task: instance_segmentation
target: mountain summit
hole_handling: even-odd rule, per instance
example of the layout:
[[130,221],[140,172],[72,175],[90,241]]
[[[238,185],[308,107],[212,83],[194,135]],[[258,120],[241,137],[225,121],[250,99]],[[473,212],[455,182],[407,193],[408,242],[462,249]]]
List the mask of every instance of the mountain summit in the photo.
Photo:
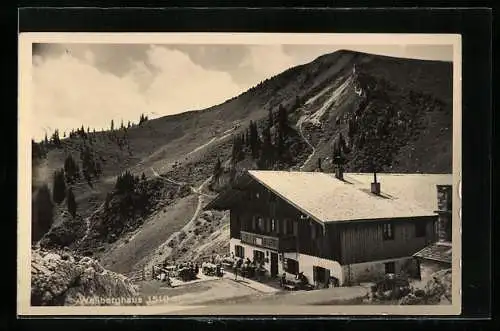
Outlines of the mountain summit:
[[[333,171],[336,162],[341,162],[348,172],[452,173],[452,64],[448,62],[405,59],[342,50],[321,56],[310,63],[294,67],[265,80],[238,96],[210,108],[150,120],[141,116],[140,123],[101,132],[80,129],[65,138],[34,144],[34,171],[33,186],[35,191],[46,182],[49,186],[33,196],[47,202],[52,181],[50,174],[67,166],[77,175],[68,178],[66,168],[66,188],[70,187],[77,206],[69,214],[65,211],[67,198],[59,191],[58,201],[48,212],[34,202],[33,229],[44,229],[36,235],[46,247],[66,246],[83,254],[101,257],[105,267],[118,272],[126,272],[146,266],[152,258],[199,256],[205,250],[215,249],[211,243],[221,243],[227,219],[222,215],[206,215],[199,212],[201,205],[230,183],[243,171],[250,169],[269,169],[315,171]],[[64,188],[60,173],[57,187]]]

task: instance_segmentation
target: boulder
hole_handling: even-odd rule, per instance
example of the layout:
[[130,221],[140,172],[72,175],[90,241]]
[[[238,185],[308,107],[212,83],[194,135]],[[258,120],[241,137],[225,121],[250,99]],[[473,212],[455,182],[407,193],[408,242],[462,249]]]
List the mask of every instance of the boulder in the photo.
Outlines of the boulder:
[[[88,257],[79,258],[71,255],[67,252],[59,253],[33,250],[31,260],[31,305],[36,306],[81,305],[107,304],[103,302],[95,302],[95,298],[107,299],[112,304],[109,299],[121,300],[128,299],[132,302],[138,298],[137,290],[132,285],[125,276],[106,270],[96,261]],[[88,301],[93,298],[94,302]]]
[[402,298],[399,303],[402,305],[430,305],[451,304],[451,269],[444,269],[446,270],[439,271],[433,274],[431,279],[425,285],[424,289],[420,289],[414,290],[410,293]]

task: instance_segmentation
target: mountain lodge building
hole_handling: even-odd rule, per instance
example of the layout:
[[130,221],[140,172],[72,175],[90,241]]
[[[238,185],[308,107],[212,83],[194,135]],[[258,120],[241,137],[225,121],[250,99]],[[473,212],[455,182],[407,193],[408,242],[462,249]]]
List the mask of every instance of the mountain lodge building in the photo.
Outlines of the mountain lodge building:
[[[382,174],[340,173],[277,171],[258,171],[250,170],[236,180],[230,188],[221,193],[203,209],[230,210],[230,252],[239,257],[264,262],[264,267],[272,277],[286,273],[295,275],[302,271],[311,284],[321,285],[328,281],[342,286],[372,281],[389,273],[407,272],[411,275],[420,276],[420,259],[414,258],[414,254],[434,244],[439,237],[436,188],[451,187],[452,176],[447,174]],[[443,233],[450,230],[441,226]]]

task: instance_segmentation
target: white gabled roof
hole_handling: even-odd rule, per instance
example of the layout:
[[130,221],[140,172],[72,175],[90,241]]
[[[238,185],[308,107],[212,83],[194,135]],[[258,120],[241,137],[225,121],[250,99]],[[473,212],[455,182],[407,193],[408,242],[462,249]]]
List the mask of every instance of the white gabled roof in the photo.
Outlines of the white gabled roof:
[[249,170],[248,172],[251,177],[303,212],[322,222],[415,217],[422,216],[434,216],[437,208],[437,192],[436,185],[452,185],[452,175],[422,174],[377,174],[377,181],[381,183],[381,192],[380,196],[372,194],[370,190],[370,184],[373,180],[373,174],[366,174],[344,173],[344,182],[338,179],[332,174],[316,172],[260,171]]

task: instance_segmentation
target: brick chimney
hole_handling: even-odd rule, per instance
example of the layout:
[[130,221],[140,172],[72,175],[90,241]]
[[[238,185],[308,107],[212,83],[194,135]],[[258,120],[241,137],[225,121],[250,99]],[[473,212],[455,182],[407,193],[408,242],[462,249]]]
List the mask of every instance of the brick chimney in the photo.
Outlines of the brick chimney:
[[452,242],[452,185],[437,185],[437,203],[438,209],[436,212],[438,215],[437,227],[438,233],[438,242]]
[[379,195],[381,191],[380,183],[377,180],[377,174],[378,173],[374,172],[374,180],[371,184],[371,193]]

